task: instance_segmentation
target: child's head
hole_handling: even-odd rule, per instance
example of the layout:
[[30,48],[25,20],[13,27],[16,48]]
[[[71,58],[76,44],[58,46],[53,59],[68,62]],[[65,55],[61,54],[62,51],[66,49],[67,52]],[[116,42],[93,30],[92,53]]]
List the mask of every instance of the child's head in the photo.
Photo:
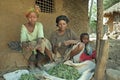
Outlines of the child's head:
[[81,43],[82,42],[86,44],[89,42],[89,34],[87,33],[82,33],[80,36]]

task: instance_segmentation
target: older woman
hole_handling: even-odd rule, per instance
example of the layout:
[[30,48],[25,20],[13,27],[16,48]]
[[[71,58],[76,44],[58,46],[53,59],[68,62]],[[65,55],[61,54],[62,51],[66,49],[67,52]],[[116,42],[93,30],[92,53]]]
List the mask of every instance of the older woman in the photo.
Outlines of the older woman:
[[[51,41],[53,51],[55,55],[55,58],[58,58],[56,59],[55,60],[59,62],[60,59],[60,63],[61,62],[65,61],[64,64],[68,64],[67,65],[75,67],[79,72],[81,74],[82,74],[79,80],[90,80],[94,72],[95,67],[95,63],[91,61],[88,61],[80,62],[80,59],[79,58],[83,51],[84,51],[84,47],[85,47],[84,43],[80,42],[79,38],[76,36],[75,32],[71,30],[67,27],[69,20],[65,15],[61,15],[57,17],[56,20],[57,27],[58,29],[52,33],[50,41]],[[67,60],[70,59],[72,60]]]
[[[76,36],[75,32],[71,30],[67,27],[69,20],[65,15],[61,15],[56,18],[56,22],[58,29],[52,33],[50,41],[51,41],[53,52],[55,55],[59,54],[59,58],[63,60],[72,59],[73,59],[73,60],[78,62],[79,60],[79,54],[80,56],[82,49],[83,51],[84,45],[84,44],[80,42],[78,37]],[[76,59],[78,60],[75,60]]]
[[36,64],[36,62],[39,67],[40,65],[39,61],[41,57],[42,58],[41,56],[48,56],[51,61],[52,61],[52,57],[51,52],[52,54],[51,49],[51,45],[49,41],[44,37],[43,26],[40,22],[37,22],[37,20],[39,15],[38,11],[40,10],[35,10],[39,8],[37,8],[32,8],[28,10],[26,14],[26,19],[27,17],[28,22],[22,25],[21,32],[21,38],[20,38],[22,45],[23,51],[27,51],[31,53],[28,53],[32,55],[30,56],[29,61],[30,67],[35,67]]

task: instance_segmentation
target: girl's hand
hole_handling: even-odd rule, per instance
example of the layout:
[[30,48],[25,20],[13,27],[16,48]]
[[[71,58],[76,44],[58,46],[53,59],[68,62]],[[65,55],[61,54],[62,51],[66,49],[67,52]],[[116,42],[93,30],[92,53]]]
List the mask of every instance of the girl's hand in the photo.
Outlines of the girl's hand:
[[28,46],[27,47],[23,47],[28,51],[32,51],[33,50],[32,47]]
[[40,51],[40,52],[44,50],[40,47],[37,47],[39,48],[35,48]]

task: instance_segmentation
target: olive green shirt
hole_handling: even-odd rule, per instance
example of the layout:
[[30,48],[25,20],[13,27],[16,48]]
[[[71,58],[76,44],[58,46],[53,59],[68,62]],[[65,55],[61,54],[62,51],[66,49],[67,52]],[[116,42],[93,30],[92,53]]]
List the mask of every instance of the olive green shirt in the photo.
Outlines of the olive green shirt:
[[[54,31],[51,36],[50,41],[52,45],[53,51],[55,47],[56,44],[57,46],[60,42],[63,43],[64,41],[71,40],[78,40],[78,38],[74,31],[70,30],[71,29],[66,29],[65,33],[63,35],[59,35],[58,30]],[[61,54],[64,55],[67,49],[71,47],[69,46],[62,45],[62,47],[61,45],[58,49],[57,47],[57,51]]]

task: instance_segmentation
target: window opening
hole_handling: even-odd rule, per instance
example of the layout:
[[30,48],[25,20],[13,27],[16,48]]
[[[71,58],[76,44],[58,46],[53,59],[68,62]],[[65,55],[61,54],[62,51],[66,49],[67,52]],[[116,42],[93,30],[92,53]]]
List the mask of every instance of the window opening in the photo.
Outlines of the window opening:
[[53,13],[55,9],[54,8],[54,0],[36,0],[35,3],[37,5],[40,7],[41,12],[49,13]]

